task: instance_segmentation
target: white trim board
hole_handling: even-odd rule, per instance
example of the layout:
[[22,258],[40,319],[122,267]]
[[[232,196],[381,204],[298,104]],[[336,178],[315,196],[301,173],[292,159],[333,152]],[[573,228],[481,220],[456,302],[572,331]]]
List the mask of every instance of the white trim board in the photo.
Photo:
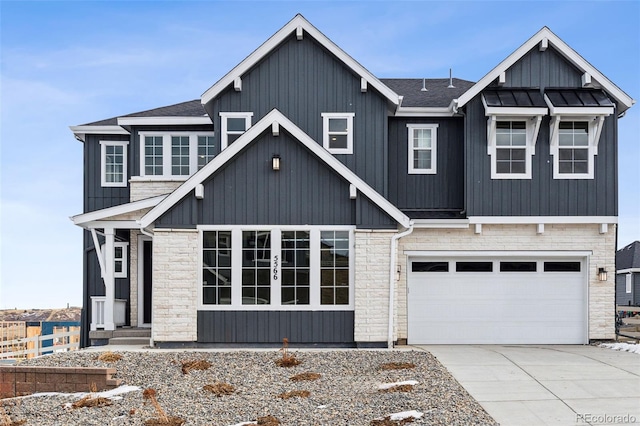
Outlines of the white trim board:
[[120,126],[131,125],[208,125],[214,125],[208,115],[203,116],[194,116],[192,117],[176,116],[140,117],[121,117],[117,119]]
[[82,142],[85,142],[85,136],[88,134],[119,135],[130,135],[130,132],[120,126],[114,125],[99,126],[83,125],[79,126],[69,126],[69,128],[74,134],[77,139]]
[[360,193],[364,195],[405,228],[409,227],[410,218],[387,200],[303,131],[278,110],[274,109],[251,127],[234,142],[162,201],[140,220],[141,227],[146,228],[199,185],[203,183],[207,178],[233,158],[265,131],[272,128],[272,123],[276,123],[287,131],[317,157],[325,163],[350,183],[354,185]]
[[587,257],[593,255],[592,251],[548,251],[544,250],[538,251],[533,250],[525,251],[520,251],[516,250],[512,251],[458,251],[454,250],[450,251],[406,250],[402,252],[407,256],[412,257],[484,257],[488,258],[493,257],[546,257],[579,258]]
[[583,73],[587,73],[591,75],[593,83],[600,86],[610,95],[616,100],[620,107],[618,112],[622,113],[637,102],[624,92],[551,31],[548,27],[545,26],[517,49],[456,100],[454,100],[454,110],[465,105],[531,50],[541,43],[546,41],[550,45]]
[[615,216],[469,216],[468,220],[470,224],[600,224],[604,223],[609,224],[617,224],[619,219]]
[[616,274],[627,274],[636,273],[640,273],[640,268],[630,268],[626,269],[616,270]]
[[304,33],[308,34],[345,64],[350,69],[357,74],[378,91],[394,105],[399,105],[399,96],[323,34],[301,15],[297,14],[294,18],[278,31],[211,87],[201,95],[201,101],[203,105],[208,103],[222,92],[225,88],[234,83],[236,79],[241,77],[257,63],[270,53],[291,34],[295,32],[300,40]]
[[[162,195],[107,208],[98,210],[73,216],[70,218],[76,226],[85,226],[92,222],[96,222],[109,217],[130,213],[139,210],[156,206],[160,202],[168,195]],[[137,229],[139,226],[135,226]]]

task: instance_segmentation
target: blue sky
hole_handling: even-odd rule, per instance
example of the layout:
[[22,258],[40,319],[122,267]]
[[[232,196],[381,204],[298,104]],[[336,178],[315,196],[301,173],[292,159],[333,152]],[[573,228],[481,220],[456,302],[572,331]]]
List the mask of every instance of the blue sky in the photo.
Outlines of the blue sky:
[[[82,212],[82,144],[75,140],[68,126],[199,98],[202,93],[299,12],[377,77],[447,77],[451,67],[455,77],[477,81],[542,27],[547,26],[634,99],[640,99],[640,1],[495,2],[350,2],[292,2],[98,1],[90,2],[24,1],[16,2],[0,0],[0,143],[0,308],[40,308],[82,304],[82,233],[68,218]],[[619,123],[619,247],[640,238],[640,106],[635,105]]]

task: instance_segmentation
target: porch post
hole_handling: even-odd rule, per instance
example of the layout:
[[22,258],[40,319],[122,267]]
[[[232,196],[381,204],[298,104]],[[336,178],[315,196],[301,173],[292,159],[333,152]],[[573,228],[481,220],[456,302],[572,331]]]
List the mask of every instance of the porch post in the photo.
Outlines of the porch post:
[[105,240],[105,251],[104,255],[105,259],[105,267],[103,279],[105,286],[104,326],[104,330],[115,330],[114,315],[115,283],[114,273],[115,266],[114,257],[115,253],[114,246],[114,228],[104,228]]

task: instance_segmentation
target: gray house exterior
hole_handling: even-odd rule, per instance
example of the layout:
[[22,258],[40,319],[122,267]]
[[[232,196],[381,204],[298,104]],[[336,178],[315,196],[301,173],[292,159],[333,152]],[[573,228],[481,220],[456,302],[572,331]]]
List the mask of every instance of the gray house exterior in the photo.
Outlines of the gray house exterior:
[[398,342],[421,343],[581,343],[614,336],[615,279],[599,280],[598,269],[614,270],[617,215],[617,119],[636,102],[545,27],[477,82],[455,79],[378,79],[299,14],[196,100],[71,127],[84,146],[84,211],[71,219],[84,229],[84,343],[89,344],[89,330],[112,330],[120,326],[150,327],[154,345],[273,344],[287,337],[291,343],[371,347],[390,346]]
[[616,305],[621,306],[640,306],[640,241],[634,241],[616,252]]

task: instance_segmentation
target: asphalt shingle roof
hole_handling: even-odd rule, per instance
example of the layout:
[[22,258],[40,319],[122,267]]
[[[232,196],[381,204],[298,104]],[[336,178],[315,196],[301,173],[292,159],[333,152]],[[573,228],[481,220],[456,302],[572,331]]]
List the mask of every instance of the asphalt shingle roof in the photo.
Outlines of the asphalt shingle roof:
[[634,268],[640,268],[640,241],[634,241],[625,247],[621,249],[616,252],[616,270],[620,270]]
[[474,82],[453,78],[453,84],[454,88],[449,88],[449,78],[435,79],[424,79],[426,91],[422,91],[423,83],[423,79],[413,79],[379,79],[385,84],[393,90],[399,95],[403,96],[402,107],[448,107],[453,99],[457,98],[475,84]]
[[171,105],[133,113],[126,115],[111,118],[85,124],[86,126],[117,125],[117,119],[123,117],[194,117],[205,116],[206,112],[199,99],[195,100],[189,101]]

